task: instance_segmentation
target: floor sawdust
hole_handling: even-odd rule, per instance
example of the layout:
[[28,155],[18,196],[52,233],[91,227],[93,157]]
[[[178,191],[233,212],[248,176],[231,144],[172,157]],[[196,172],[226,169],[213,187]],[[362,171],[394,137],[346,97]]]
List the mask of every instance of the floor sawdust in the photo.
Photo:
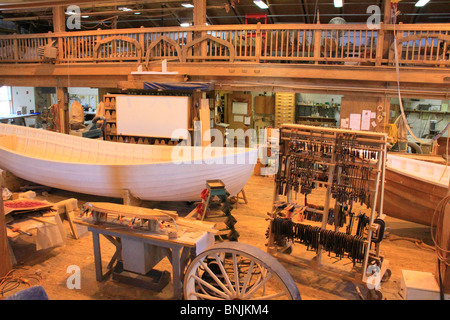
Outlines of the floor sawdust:
[[[142,300],[164,300],[173,299],[173,288],[171,282],[159,293],[125,284],[110,279],[101,283],[96,281],[92,243],[92,238],[90,233],[77,240],[71,237],[68,222],[63,221],[67,232],[67,240],[65,246],[40,251],[36,251],[33,238],[22,236],[11,244],[18,262],[17,271],[40,272],[43,285],[50,299],[55,300]],[[382,241],[381,252],[389,260],[392,273],[390,280],[382,284],[383,298],[389,300],[401,300],[400,288],[403,269],[435,273],[436,256],[433,251],[421,248],[414,241],[397,239],[400,237],[416,239],[430,245],[432,244],[429,227],[408,222],[390,217],[386,217],[386,222],[389,233],[388,237]],[[231,213],[237,220],[236,228],[240,235],[239,242],[247,243],[266,250],[267,213],[272,207],[274,181],[272,177],[252,176],[245,187],[248,204],[241,202]],[[306,268],[299,267],[288,263],[282,263],[297,283],[303,300],[357,300],[361,299],[353,283]],[[108,199],[52,189],[47,196],[39,196],[38,198],[56,202],[69,198],[77,198],[80,206],[87,201],[108,201],[121,203],[121,199]],[[161,209],[177,210],[180,216],[184,216],[194,208],[194,204],[178,203],[154,203],[148,204]],[[67,270],[70,265],[79,266],[81,271],[81,289],[68,289],[66,284],[69,274]],[[103,265],[105,266],[114,252],[113,246],[105,239],[101,237]],[[156,268],[160,270],[170,270],[170,264],[166,258]],[[308,198],[308,202],[320,204],[321,194]],[[368,290],[362,285],[357,286],[364,297]],[[16,292],[11,290],[8,295]]]

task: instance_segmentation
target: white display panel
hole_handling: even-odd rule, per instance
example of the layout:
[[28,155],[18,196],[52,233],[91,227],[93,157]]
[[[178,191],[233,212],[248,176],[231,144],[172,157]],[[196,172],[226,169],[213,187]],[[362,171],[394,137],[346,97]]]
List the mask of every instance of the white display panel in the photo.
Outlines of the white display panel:
[[188,119],[189,97],[150,96],[134,95],[117,95],[116,100],[117,126],[117,133],[123,135],[170,138],[175,130],[180,129],[184,129],[185,133],[177,136],[187,140],[188,136]]

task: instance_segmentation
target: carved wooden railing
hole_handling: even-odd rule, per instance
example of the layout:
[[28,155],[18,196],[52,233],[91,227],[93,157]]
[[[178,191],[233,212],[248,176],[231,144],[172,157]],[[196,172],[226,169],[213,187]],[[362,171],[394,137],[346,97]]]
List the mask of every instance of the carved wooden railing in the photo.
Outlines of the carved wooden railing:
[[0,36],[0,63],[25,63],[50,62],[39,55],[39,48],[54,42],[59,55],[49,63],[61,64],[91,62],[99,63],[108,62],[130,62],[143,63],[148,66],[152,61],[164,59],[188,63],[201,61],[270,63],[360,64],[377,65],[394,64],[392,37],[395,32],[397,39],[400,65],[418,65],[450,67],[450,24],[382,25],[377,29],[370,29],[364,24],[328,25],[315,24],[259,25],[232,25],[182,28],[148,28],[88,31],[56,33]]
[[[395,26],[389,26],[391,30],[396,31],[398,58],[400,64],[405,65],[417,65],[450,66],[450,30],[449,25],[424,25],[419,29],[411,27],[415,25],[404,25],[400,24]],[[389,49],[389,62],[395,63],[395,56],[394,43],[392,43]]]

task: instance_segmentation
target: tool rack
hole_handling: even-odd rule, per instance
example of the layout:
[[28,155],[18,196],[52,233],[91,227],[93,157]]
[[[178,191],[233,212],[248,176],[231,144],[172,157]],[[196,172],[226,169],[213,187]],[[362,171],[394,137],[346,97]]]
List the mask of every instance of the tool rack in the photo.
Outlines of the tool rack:
[[[278,170],[275,176],[275,183],[273,204],[268,231],[268,252],[280,260],[300,266],[307,267],[360,284],[377,283],[388,280],[390,276],[388,262],[380,253],[380,245],[384,231],[383,202],[385,167],[387,148],[387,135],[383,133],[337,129],[313,126],[284,124],[280,128],[278,153],[276,166]],[[286,199],[287,206],[304,209],[296,212],[312,211],[321,218],[321,227],[315,227],[316,232],[324,236],[334,232],[338,233],[343,225],[338,223],[337,212],[344,204],[353,206],[355,201],[365,204],[371,211],[366,221],[367,226],[359,242],[363,243],[364,255],[350,272],[331,267],[321,259],[328,248],[318,243],[314,259],[308,259],[284,253],[289,251],[277,242],[274,230],[276,226],[274,222],[279,216],[280,199]],[[323,206],[307,204],[307,196],[319,186],[326,188]],[[382,295],[379,286],[375,287],[368,286],[370,299],[381,299]],[[303,206],[293,202],[293,192],[297,201],[298,192],[306,197]],[[330,216],[334,211],[334,230],[327,230],[330,220]],[[292,216],[284,215],[283,220],[292,221]],[[336,199],[335,208],[331,207],[331,198]],[[348,237],[351,237],[352,224],[347,230]],[[357,177],[358,173],[363,176]]]

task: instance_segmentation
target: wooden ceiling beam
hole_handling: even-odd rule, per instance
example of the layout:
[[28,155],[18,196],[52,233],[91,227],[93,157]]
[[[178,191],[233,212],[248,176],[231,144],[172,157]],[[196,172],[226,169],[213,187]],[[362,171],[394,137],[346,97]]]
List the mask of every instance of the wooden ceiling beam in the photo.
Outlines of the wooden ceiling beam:
[[76,5],[80,7],[93,7],[91,8],[109,6],[132,5],[140,4],[159,3],[182,3],[184,0],[168,0],[164,1],[158,0],[141,0],[141,1],[123,0],[114,1],[108,0],[99,0],[95,1],[89,0],[56,0],[52,1],[23,1],[19,2],[15,1],[4,1],[0,3],[0,10],[15,10],[37,8],[51,8],[55,6],[65,6]]
[[300,0],[300,3],[304,17],[303,16],[304,22],[305,24],[309,23],[308,12],[307,7],[305,5],[304,0]]
[[231,0],[228,0],[228,3],[230,7],[233,11],[237,20],[238,20],[240,24],[243,24],[243,22],[241,18],[240,19],[240,15],[235,7],[233,6],[232,5],[230,1]]
[[268,7],[268,9],[267,10],[269,14],[269,18],[272,22],[272,24],[275,24],[276,22],[273,16],[274,16],[273,12],[271,8],[271,4],[270,4],[269,0],[266,0]]

